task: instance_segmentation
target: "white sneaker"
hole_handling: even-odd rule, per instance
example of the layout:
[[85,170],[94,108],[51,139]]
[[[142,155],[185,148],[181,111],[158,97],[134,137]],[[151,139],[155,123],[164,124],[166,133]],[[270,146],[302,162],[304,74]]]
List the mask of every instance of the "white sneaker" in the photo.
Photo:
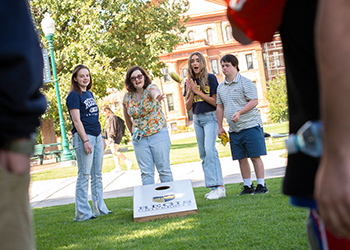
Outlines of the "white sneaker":
[[127,159],[126,158],[125,163],[127,167],[127,170],[130,170],[132,166],[132,160],[131,159]]
[[120,172],[121,170],[121,169],[120,165],[118,165],[110,172]]
[[213,191],[212,189],[209,193],[205,194],[205,196],[203,197],[207,198],[211,193],[212,195],[212,191],[213,193],[215,189]]
[[205,197],[209,200],[218,199],[224,197],[226,197],[225,190],[226,189],[222,190],[221,188],[217,188],[209,195],[207,196],[209,197]]

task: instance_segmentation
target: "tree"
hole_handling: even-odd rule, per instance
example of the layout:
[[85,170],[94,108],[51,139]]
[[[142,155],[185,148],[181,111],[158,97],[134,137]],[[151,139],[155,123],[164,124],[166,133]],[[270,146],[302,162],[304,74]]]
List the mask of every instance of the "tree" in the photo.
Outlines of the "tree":
[[[153,77],[161,77],[161,69],[166,65],[158,59],[161,53],[172,51],[175,45],[181,41],[181,37],[175,34],[185,32],[185,23],[188,18],[182,19],[180,15],[186,8],[186,4],[171,4],[166,0],[151,1],[135,0],[32,0],[30,3],[33,16],[43,47],[46,47],[46,42],[40,26],[44,13],[49,11],[56,24],[56,29],[54,38],[55,58],[63,111],[65,120],[69,122],[69,116],[65,104],[65,99],[69,90],[71,73],[76,64],[85,64],[90,68],[93,80],[93,92],[96,99],[105,97],[107,87],[122,89],[126,70],[133,65],[139,65],[146,69]],[[53,83],[48,83],[44,92],[47,97],[49,105],[47,113],[42,118],[52,117],[56,125],[56,132],[60,133],[56,96]],[[70,123],[65,128],[71,129]]]
[[269,118],[274,122],[278,122],[287,121],[288,119],[288,110],[287,95],[286,80],[285,75],[279,75],[279,76],[275,78],[267,83],[268,86],[267,91],[267,98],[270,103],[270,110],[269,114],[270,114]]

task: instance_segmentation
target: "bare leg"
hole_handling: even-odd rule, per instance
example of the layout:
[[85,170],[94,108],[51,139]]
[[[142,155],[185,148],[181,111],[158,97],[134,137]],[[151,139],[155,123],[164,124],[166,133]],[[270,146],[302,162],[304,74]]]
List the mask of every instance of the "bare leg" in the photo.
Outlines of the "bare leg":
[[254,168],[257,178],[264,178],[264,165],[262,160],[261,157],[255,157],[251,158]]
[[241,174],[243,179],[246,179],[251,178],[251,173],[250,164],[249,166],[248,158],[243,158],[245,159],[241,159],[240,158],[239,163]]
[[120,166],[120,160],[121,160],[125,161],[126,159],[125,155],[118,151],[119,147],[119,145],[114,143],[113,146],[114,144],[114,155],[118,157],[118,162]]

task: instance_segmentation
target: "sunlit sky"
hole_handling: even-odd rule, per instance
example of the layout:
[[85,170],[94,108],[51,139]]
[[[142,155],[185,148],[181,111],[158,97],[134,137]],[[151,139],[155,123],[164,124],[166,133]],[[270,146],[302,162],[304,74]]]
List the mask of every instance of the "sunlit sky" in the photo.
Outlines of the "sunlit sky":
[[204,0],[190,0],[190,9],[184,14],[189,15],[190,15],[194,14],[210,12],[226,9],[226,8],[227,7],[216,4],[208,2]]

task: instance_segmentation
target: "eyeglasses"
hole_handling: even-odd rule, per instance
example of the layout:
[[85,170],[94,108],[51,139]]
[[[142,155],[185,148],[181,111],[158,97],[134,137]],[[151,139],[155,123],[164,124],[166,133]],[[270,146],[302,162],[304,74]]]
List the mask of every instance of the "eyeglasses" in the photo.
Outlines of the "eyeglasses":
[[132,83],[136,82],[136,80],[142,80],[143,79],[143,75],[141,74],[136,77],[131,77],[130,80]]

